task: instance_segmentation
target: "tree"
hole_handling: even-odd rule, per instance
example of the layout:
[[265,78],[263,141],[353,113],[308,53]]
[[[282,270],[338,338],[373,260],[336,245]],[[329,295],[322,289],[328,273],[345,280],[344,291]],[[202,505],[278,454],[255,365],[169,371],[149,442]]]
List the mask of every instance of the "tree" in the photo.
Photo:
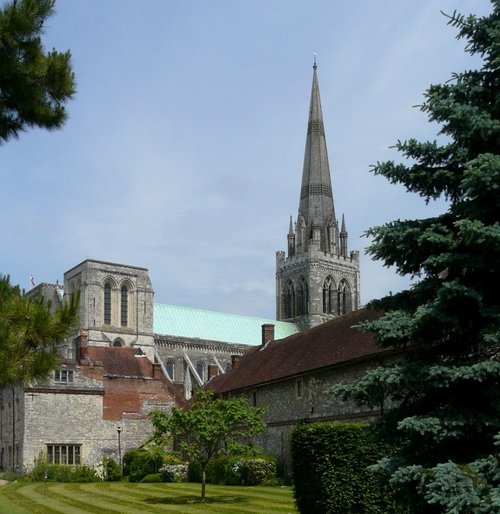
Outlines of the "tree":
[[387,311],[380,320],[364,324],[364,328],[374,332],[377,344],[383,348],[408,348],[406,361],[370,372],[358,384],[339,386],[333,390],[339,397],[374,406],[392,400],[397,406],[382,415],[380,429],[389,438],[401,437],[402,443],[399,459],[382,461],[379,466],[398,487],[409,512],[483,513],[500,511],[500,465],[495,440],[500,443],[500,330],[499,264],[500,260],[500,0],[492,0],[492,14],[482,17],[453,13],[447,22],[458,29],[457,39],[466,39],[466,52],[483,58],[480,68],[453,75],[448,83],[429,86],[420,109],[441,126],[439,140],[422,142],[412,139],[397,143],[396,147],[406,160],[402,163],[385,162],[374,165],[374,172],[388,178],[391,183],[399,183],[428,201],[439,198],[447,199],[447,212],[432,218],[392,222],[366,231],[374,239],[367,252],[397,270],[399,274],[412,276],[417,281],[410,289],[374,302],[372,306]]
[[156,411],[152,414],[152,419],[157,442],[173,437],[180,442],[180,447],[189,457],[193,461],[199,463],[202,475],[201,500],[205,500],[207,466],[211,460],[222,454],[235,454],[243,452],[250,447],[241,442],[263,431],[266,426],[262,418],[264,411],[262,407],[250,407],[245,398],[227,400],[217,399],[214,392],[197,389],[192,403],[184,409],[174,407],[172,412]]
[[75,81],[70,62],[71,56],[69,51],[62,53],[53,50],[45,54],[41,39],[44,21],[54,15],[55,0],[14,0],[4,5],[0,10],[0,143],[17,136],[22,131],[35,126],[53,130],[61,127],[68,117],[63,105],[75,94]]
[[44,379],[59,364],[59,351],[61,343],[73,327],[77,316],[79,300],[78,296],[72,296],[69,302],[64,304],[53,311],[50,303],[44,301],[42,296],[35,298],[21,295],[19,287],[10,286],[9,277],[0,277],[0,389],[10,384],[29,382],[38,379]]

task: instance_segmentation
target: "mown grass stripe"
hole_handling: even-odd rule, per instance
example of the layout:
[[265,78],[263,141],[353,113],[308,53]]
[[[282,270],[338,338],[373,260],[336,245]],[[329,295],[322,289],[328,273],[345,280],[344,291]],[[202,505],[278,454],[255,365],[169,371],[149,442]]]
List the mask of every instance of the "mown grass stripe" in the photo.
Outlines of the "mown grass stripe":
[[[140,514],[171,512],[186,514],[209,513],[234,514],[275,514],[296,513],[290,488],[276,487],[251,487],[207,485],[207,503],[198,503],[201,485],[192,483],[180,483],[132,484],[127,482],[75,484],[49,482],[45,483],[11,485],[3,486],[0,492],[0,511],[15,514]],[[15,505],[15,509],[3,510],[2,495]]]
[[[126,512],[128,513],[132,507],[139,509],[137,512],[141,514],[153,512],[164,512],[168,511],[175,512],[179,512],[179,506],[174,504],[173,505],[163,504],[161,502],[155,503],[147,502],[152,496],[149,491],[144,492],[139,489],[134,490],[131,494],[130,488],[124,488],[120,493],[120,488],[116,486],[115,487],[107,488],[100,492],[100,497],[107,501],[112,501],[123,506],[127,506],[128,510]],[[159,492],[153,497],[160,500],[166,495]],[[199,512],[199,510],[182,510],[187,514],[190,512]]]
[[57,499],[50,491],[51,487],[48,483],[46,487],[43,483],[38,483],[34,484],[29,484],[19,489],[18,492],[23,496],[34,502],[36,506],[43,506],[44,510],[38,511],[44,514],[48,513],[61,514],[83,514],[86,512],[81,509],[76,509],[72,506]]
[[102,495],[100,491],[95,491],[93,495],[90,491],[82,491],[80,483],[76,488],[74,484],[54,484],[51,489],[51,494],[53,494],[58,498],[65,501],[69,504],[74,506],[79,505],[84,506],[82,512],[100,514],[144,514],[144,509],[140,507],[136,509],[131,509],[128,505],[125,511],[125,501],[113,502],[106,496]]
[[[183,503],[179,504],[175,503],[175,499],[181,499],[186,498],[197,500],[197,496],[192,494],[186,495],[184,490],[179,494],[169,494],[173,491],[165,489],[168,484],[157,484],[164,487],[162,488],[154,487],[153,484],[136,484],[131,494],[130,488],[125,484],[120,486],[119,484],[106,484],[105,492],[106,498],[112,498],[119,501],[127,501],[123,498],[130,498],[132,493],[134,498],[134,505],[139,507],[141,514],[145,512],[180,512],[187,514],[205,512],[207,504],[189,503]],[[87,488],[92,487],[88,483]],[[172,504],[168,501],[172,499]],[[187,492],[193,492],[188,490]]]

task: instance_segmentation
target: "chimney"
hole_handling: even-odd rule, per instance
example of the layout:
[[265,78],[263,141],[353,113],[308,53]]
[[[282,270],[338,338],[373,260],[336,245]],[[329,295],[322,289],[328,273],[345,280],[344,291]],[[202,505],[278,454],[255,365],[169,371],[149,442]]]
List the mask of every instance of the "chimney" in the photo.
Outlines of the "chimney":
[[241,356],[239,355],[232,355],[231,358],[231,367],[233,371],[237,366],[239,363]]
[[85,332],[81,331],[79,335],[75,340],[76,350],[76,356],[77,362],[81,362],[87,358],[88,340],[87,334]]
[[262,337],[261,348],[264,348],[267,344],[273,340],[274,340],[274,332],[275,326],[272,324],[263,324],[262,327]]
[[208,366],[208,381],[219,374],[219,369],[217,365],[213,365],[213,364]]

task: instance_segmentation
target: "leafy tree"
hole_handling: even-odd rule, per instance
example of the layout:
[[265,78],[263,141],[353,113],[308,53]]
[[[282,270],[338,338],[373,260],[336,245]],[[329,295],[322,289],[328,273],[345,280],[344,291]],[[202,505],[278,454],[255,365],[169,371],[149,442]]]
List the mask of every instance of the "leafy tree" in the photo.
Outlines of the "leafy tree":
[[371,255],[417,281],[410,289],[374,302],[373,306],[387,311],[381,319],[365,324],[364,328],[375,332],[377,344],[383,348],[408,348],[407,359],[400,364],[371,371],[357,384],[336,387],[333,392],[345,399],[355,399],[359,404],[397,406],[383,414],[380,427],[388,438],[400,437],[405,441],[398,459],[379,462],[379,468],[387,473],[392,483],[398,487],[409,512],[483,513],[500,511],[500,463],[494,439],[500,430],[500,299],[499,289],[500,235],[499,215],[500,211],[500,0],[493,0],[491,15],[480,17],[455,13],[447,18],[458,31],[457,39],[465,39],[467,52],[482,59],[479,69],[456,74],[445,84],[429,86],[420,109],[441,126],[439,141],[398,141],[396,147],[406,160],[402,163],[388,162],[378,163],[373,170],[428,201],[440,198],[447,199],[447,211],[436,217],[414,220],[399,220],[367,230],[373,241],[368,250]]
[[75,81],[70,62],[71,56],[69,51],[62,53],[52,50],[46,54],[41,41],[44,21],[54,15],[55,0],[13,0],[0,8],[0,143],[18,135],[23,130],[36,126],[51,130],[60,128],[68,118],[63,104],[71,98],[75,92]]
[[227,400],[217,399],[214,392],[197,389],[192,403],[185,409],[175,408],[169,413],[162,411],[155,411],[152,415],[156,441],[160,442],[166,438],[174,437],[180,444],[180,448],[194,461],[200,464],[202,477],[201,496],[202,502],[205,498],[206,484],[206,469],[210,461],[221,454],[237,454],[243,452],[249,447],[241,442],[246,439],[263,431],[266,426],[262,418],[264,410],[260,407],[250,407],[245,399],[233,399]]
[[69,302],[54,310],[49,302],[45,302],[42,296],[35,298],[22,295],[18,286],[11,286],[8,277],[0,277],[0,388],[10,384],[28,382],[33,380],[46,378],[49,372],[56,368],[59,362],[59,348],[61,343],[73,327],[77,316],[79,300],[79,296],[72,296]]

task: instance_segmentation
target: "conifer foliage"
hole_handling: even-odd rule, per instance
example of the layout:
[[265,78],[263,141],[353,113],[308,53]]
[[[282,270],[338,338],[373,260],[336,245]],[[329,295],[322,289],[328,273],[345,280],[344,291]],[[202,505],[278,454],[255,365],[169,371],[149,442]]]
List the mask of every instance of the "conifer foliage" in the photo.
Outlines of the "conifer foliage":
[[72,296],[69,302],[54,310],[48,302],[41,296],[34,298],[22,294],[18,286],[11,286],[8,277],[0,277],[0,389],[8,385],[16,383],[25,383],[33,380],[46,378],[47,374],[56,368],[59,362],[59,348],[62,342],[74,326],[78,311],[79,295]]
[[69,51],[61,53],[55,50],[45,53],[41,39],[44,21],[54,14],[55,0],[13,0],[0,7],[0,143],[17,136],[22,131],[35,126],[51,130],[59,128],[63,125],[67,117],[64,105],[75,93],[75,81],[70,62],[71,56]]
[[375,332],[377,344],[383,348],[408,348],[407,359],[398,365],[372,370],[357,384],[337,386],[333,393],[343,398],[374,406],[398,406],[386,410],[379,426],[388,438],[401,437],[404,442],[399,459],[379,462],[379,467],[400,490],[401,500],[411,512],[481,513],[500,512],[500,469],[499,460],[500,428],[500,227],[500,0],[492,0],[492,14],[482,17],[455,13],[447,16],[449,24],[457,29],[458,38],[466,41],[466,51],[481,58],[480,68],[453,75],[450,81],[427,88],[421,110],[441,126],[438,140],[422,142],[412,139],[397,143],[396,148],[404,158],[404,163],[384,162],[374,166],[374,172],[406,187],[407,191],[419,194],[427,201],[446,197],[448,208],[442,215],[425,219],[396,221],[370,229],[367,234],[373,238],[369,253],[389,266],[395,266],[399,274],[413,276],[417,282],[408,290],[372,303],[387,312],[382,318],[363,327]]

